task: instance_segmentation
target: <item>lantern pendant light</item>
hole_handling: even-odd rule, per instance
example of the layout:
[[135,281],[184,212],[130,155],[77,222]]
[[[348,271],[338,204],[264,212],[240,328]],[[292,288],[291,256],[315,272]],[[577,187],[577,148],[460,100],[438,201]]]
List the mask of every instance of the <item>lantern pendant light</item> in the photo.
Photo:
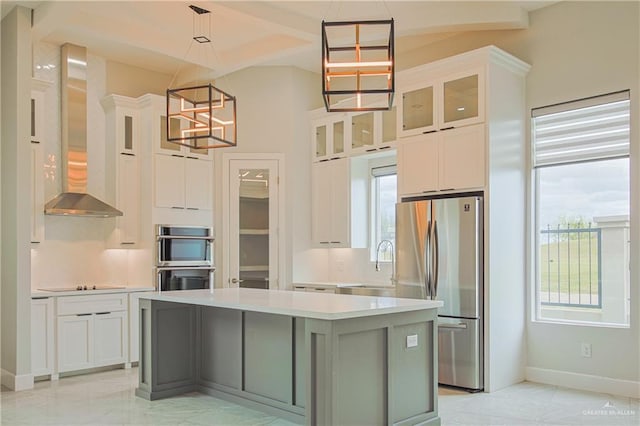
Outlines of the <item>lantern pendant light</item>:
[[[195,149],[207,149],[237,146],[236,98],[211,84],[206,84],[166,90],[166,104],[167,118],[166,127],[167,141]],[[211,43],[211,12],[194,5],[189,5],[194,13],[194,31],[192,42],[203,44]]]
[[395,85],[394,44],[394,20],[384,20],[332,22],[322,21],[322,85],[324,102],[327,111],[365,111],[388,110],[392,108]]

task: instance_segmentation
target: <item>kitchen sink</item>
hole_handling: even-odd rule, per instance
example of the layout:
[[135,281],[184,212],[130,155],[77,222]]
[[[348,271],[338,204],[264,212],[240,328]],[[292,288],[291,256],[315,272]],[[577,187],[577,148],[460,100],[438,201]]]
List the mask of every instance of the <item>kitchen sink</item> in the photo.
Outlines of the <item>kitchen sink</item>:
[[385,286],[355,286],[351,287],[336,287],[336,293],[340,294],[361,295],[367,296],[386,297],[395,297],[395,287]]

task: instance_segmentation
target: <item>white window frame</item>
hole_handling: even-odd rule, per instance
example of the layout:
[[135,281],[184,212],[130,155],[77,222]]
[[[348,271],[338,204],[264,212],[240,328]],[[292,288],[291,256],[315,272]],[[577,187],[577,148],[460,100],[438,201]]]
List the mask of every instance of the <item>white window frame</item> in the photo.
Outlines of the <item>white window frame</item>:
[[[538,170],[545,167],[560,167],[579,163],[604,161],[627,158],[629,162],[629,180],[633,173],[631,169],[630,141],[631,127],[630,115],[631,111],[630,96],[630,90],[622,91],[553,105],[545,107],[532,109],[531,114],[531,159],[530,163],[532,215],[531,244],[532,255],[530,258],[533,263],[532,274],[533,282],[531,288],[532,294],[532,318],[534,322],[577,325],[597,327],[629,328],[631,323],[609,323],[598,321],[594,321],[563,319],[557,319],[541,316],[541,310],[542,302],[540,296],[541,277],[540,264],[540,213],[539,209],[540,191],[540,177]],[[548,159],[555,154],[551,154],[546,160],[541,156],[537,157],[536,146],[536,133],[535,118],[551,114],[562,113],[600,105],[617,103],[615,102],[627,101],[629,117],[627,145],[601,149],[599,155],[592,155],[585,150],[577,149],[574,156],[569,151],[561,152],[555,157],[556,161]],[[630,180],[629,192],[633,191],[633,184]]]
[[[370,261],[375,263],[376,257],[376,252],[379,236],[378,232],[380,219],[379,204],[379,190],[376,178],[384,176],[396,175],[397,180],[397,165],[393,162],[386,161],[382,163],[371,161],[369,167],[369,176],[370,198],[369,215],[370,231],[369,229],[370,252]],[[390,263],[391,260],[379,259],[383,263]]]

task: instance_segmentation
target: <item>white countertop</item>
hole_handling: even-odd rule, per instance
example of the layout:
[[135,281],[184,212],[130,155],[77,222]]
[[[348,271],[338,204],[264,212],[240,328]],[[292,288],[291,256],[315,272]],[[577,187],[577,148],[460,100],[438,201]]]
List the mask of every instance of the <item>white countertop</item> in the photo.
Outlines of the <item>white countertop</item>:
[[226,288],[226,289],[173,291],[145,294],[140,298],[155,300],[225,308],[327,320],[333,320],[430,309],[434,309],[443,306],[443,302],[418,299],[412,299],[315,293],[275,290],[267,290],[240,288]]
[[72,296],[83,296],[97,294],[122,293],[139,292],[147,292],[156,291],[155,287],[126,287],[122,288],[118,288],[97,290],[80,290],[58,291],[48,291],[40,289],[31,290],[31,298],[38,297],[40,298],[45,297]]

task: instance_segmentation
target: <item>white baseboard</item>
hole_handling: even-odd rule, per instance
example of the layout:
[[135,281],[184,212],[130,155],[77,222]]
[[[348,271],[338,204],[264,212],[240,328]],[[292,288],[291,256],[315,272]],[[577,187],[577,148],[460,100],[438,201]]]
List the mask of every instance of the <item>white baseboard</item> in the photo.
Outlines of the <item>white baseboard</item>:
[[554,370],[531,367],[526,367],[525,372],[525,376],[528,381],[553,385],[594,392],[610,394],[635,398],[640,398],[640,382],[627,380],[615,379],[606,377],[583,374]]
[[34,385],[34,379],[33,375],[29,374],[21,375],[16,375],[3,369],[0,369],[0,381],[2,385],[14,391],[19,391],[33,389]]

